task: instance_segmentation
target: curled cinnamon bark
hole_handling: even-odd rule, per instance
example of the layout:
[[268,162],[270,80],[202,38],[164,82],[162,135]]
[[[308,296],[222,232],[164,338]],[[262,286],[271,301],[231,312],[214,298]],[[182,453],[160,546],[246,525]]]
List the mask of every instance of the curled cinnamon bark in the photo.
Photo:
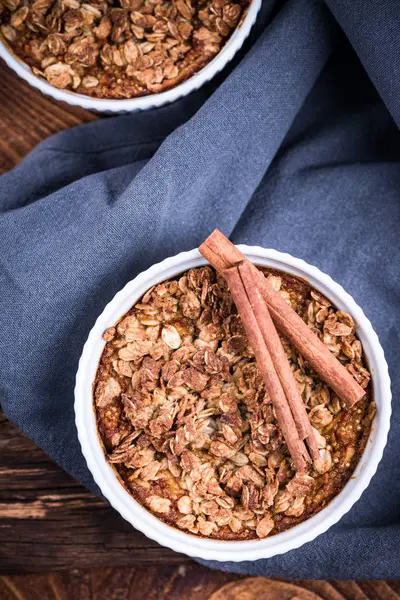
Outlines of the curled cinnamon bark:
[[301,396],[288,359],[279,336],[274,325],[267,306],[262,296],[250,263],[251,262],[245,261],[239,264],[238,269],[253,311],[265,343],[272,359],[275,369],[288,402],[301,440],[306,439],[309,450],[313,460],[319,460],[319,455],[318,444],[307,414],[303,400]]
[[285,394],[266,345],[258,323],[253,311],[238,267],[237,266],[221,271],[227,283],[240,316],[250,345],[253,350],[259,370],[271,399],[277,420],[281,429],[293,461],[296,470],[300,472],[307,470],[307,464],[308,454],[304,442],[300,439],[297,428],[288,404]]
[[[258,269],[250,263],[252,271],[257,278],[261,293],[269,308],[272,319],[279,330],[297,349],[320,376],[350,408],[365,396],[365,391],[345,368],[331,353],[325,345],[308,327],[299,315],[290,307],[279,293],[275,291],[268,281]],[[217,228],[205,241],[200,247],[201,254],[220,272],[247,259]]]

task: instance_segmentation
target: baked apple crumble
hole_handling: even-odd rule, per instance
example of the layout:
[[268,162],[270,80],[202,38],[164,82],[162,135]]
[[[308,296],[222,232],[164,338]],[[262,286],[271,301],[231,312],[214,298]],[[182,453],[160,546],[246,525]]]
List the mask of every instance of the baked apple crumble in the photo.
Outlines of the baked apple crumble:
[[370,384],[370,375],[352,317],[339,309],[303,280],[277,270],[261,269],[269,281],[367,392],[364,398],[349,409],[286,340],[282,341],[318,443],[320,460],[311,464],[305,473],[296,472],[234,303],[224,280],[209,266],[192,269],[178,277],[161,283],[150,289],[117,324],[104,332],[105,345],[94,385],[94,403],[99,435],[108,459],[121,483],[136,500],[164,522],[192,534],[223,540],[245,540],[261,538],[281,532],[314,515],[342,490],[359,461],[369,435],[375,411]]
[[31,67],[32,72],[57,88],[70,90],[97,98],[126,99],[164,91],[175,86],[200,70],[220,51],[245,14],[250,0],[87,0],[0,0],[0,32],[15,54]]

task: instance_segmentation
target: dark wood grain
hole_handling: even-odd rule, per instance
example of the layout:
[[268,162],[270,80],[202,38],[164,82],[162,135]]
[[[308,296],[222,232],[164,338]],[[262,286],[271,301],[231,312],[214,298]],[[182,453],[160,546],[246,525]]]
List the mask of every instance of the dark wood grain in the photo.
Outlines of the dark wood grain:
[[5,600],[194,600],[399,600],[400,583],[395,581],[389,582],[382,581],[359,583],[353,582],[291,581],[241,577],[209,569],[192,563],[187,565],[154,567],[144,571],[136,568],[109,568],[87,571],[77,570],[48,574],[0,577],[0,599]]
[[0,58],[0,174],[6,172],[18,163],[34,146],[47,137],[52,134],[75,125],[98,118],[95,114],[80,108],[72,107],[45,96],[18,77],[4,63]]
[[[90,493],[51,461],[38,447],[20,433],[0,412],[0,576],[0,600],[7,600],[174,600],[226,600],[234,598],[249,600],[304,598],[306,590],[322,600],[400,600],[400,582],[378,581],[361,582],[311,581],[272,582],[267,579],[244,578],[198,566],[185,557],[161,547],[137,532],[103,501]],[[21,80],[0,60],[0,174],[10,170],[38,143],[53,133],[100,117],[82,109],[73,108],[44,96]]]

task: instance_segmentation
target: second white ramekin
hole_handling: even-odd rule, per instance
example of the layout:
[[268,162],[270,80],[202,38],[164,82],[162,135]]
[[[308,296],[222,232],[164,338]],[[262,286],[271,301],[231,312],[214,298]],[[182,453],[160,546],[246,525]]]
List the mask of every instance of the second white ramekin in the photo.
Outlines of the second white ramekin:
[[89,110],[105,113],[127,113],[159,107],[172,102],[198,89],[204,84],[209,81],[224,68],[242,46],[255,22],[262,0],[252,0],[244,19],[235,30],[221,51],[203,69],[172,89],[161,93],[130,99],[119,100],[94,98],[66,90],[56,88],[43,79],[35,75],[25,63],[15,55],[6,42],[0,37],[0,56],[17,74],[31,85],[47,95],[72,105],[79,106]]
[[324,509],[308,520],[284,532],[261,540],[229,542],[200,538],[171,527],[159,520],[135,501],[119,482],[112,467],[107,462],[98,438],[92,396],[92,387],[100,358],[105,344],[102,335],[105,329],[115,324],[150,287],[164,280],[175,276],[189,269],[206,263],[197,250],[188,251],[167,259],[141,273],[121,290],[105,308],[92,329],[83,350],[76,378],[75,399],[76,424],[83,454],[95,481],[112,506],[129,522],[148,537],[167,547],[190,556],[210,560],[239,562],[267,558],[293,550],[314,539],[340,520],[343,515],[348,512],[367,487],[380,462],[387,439],[390,424],[391,406],[391,393],[388,369],[383,350],[369,320],[351,296],[338,284],[320,270],[304,261],[276,251],[259,247],[237,246],[256,265],[272,267],[303,278],[332,301],[335,306],[351,314],[357,324],[357,333],[363,345],[372,376],[373,392],[377,407],[377,412],[365,451],[352,477],[338,496]]

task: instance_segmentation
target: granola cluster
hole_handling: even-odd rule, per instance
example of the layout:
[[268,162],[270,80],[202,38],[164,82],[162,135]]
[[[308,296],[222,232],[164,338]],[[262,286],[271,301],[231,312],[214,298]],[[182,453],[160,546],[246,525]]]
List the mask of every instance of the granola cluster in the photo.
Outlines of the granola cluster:
[[130,98],[166,90],[176,85],[199,70],[217,54],[238,24],[248,5],[248,0],[120,0],[0,0],[0,31],[17,55],[30,65],[35,74],[46,79],[53,86],[100,98]]
[[[220,539],[240,540],[265,537],[288,528],[317,512],[342,489],[357,464],[369,433],[375,409],[370,393],[350,411],[284,339],[285,348],[319,443],[322,464],[305,474],[296,474],[266,391],[228,289],[209,266],[191,270],[176,279],[161,283],[150,289],[119,323],[103,334],[107,342],[100,363],[94,388],[94,399],[99,431],[109,460],[114,466],[122,483],[135,498],[162,520],[190,533]],[[334,308],[328,300],[302,280],[277,271],[264,270],[272,283],[366,390],[371,379],[363,358],[362,345],[355,335],[355,325],[350,315]]]

